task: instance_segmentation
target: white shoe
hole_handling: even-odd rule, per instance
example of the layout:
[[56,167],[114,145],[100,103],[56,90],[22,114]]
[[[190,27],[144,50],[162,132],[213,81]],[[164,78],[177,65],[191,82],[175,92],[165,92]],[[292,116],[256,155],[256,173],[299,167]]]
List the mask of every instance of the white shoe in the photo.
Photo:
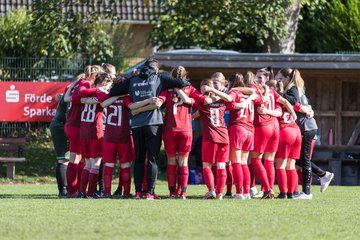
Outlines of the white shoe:
[[326,171],[325,175],[322,177],[320,177],[320,192],[325,192],[329,185],[331,181],[334,177],[334,173],[331,173]]
[[304,194],[306,193],[301,192],[299,195],[294,198],[295,199],[310,200],[312,199],[312,193],[308,194]]
[[263,191],[259,191],[258,193],[251,197],[256,198],[262,198],[264,196],[264,192]]
[[233,199],[236,199],[243,200],[243,194],[235,194],[233,197]]
[[217,194],[216,197],[217,200],[223,200],[223,196],[220,192],[220,194]]
[[250,194],[243,194],[243,200],[251,200],[251,198]]
[[204,197],[204,199],[215,199],[217,195],[216,196],[215,190],[210,190],[212,191],[207,192]]
[[250,196],[252,197],[258,193],[256,186],[251,188],[250,189]]

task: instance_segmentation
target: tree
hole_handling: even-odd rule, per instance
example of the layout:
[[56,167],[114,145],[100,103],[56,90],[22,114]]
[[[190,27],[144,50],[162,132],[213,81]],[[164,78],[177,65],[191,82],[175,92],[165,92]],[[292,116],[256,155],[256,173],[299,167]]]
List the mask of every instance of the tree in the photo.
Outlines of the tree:
[[[287,47],[293,45],[296,36],[287,32],[296,31],[297,21],[299,14],[300,4],[300,0],[267,0],[261,1],[251,0],[247,1],[227,0],[218,0],[200,1],[184,0],[180,1],[172,0],[161,0],[161,4],[163,11],[155,15],[155,21],[156,25],[153,32],[150,33],[149,40],[152,44],[161,48],[176,47],[183,48],[187,48],[195,46],[208,49],[212,48],[229,49],[244,51],[255,51],[282,52],[284,48],[288,51],[293,51],[295,47]],[[291,24],[287,24],[289,18],[293,19]]]
[[332,0],[328,1],[322,0],[318,0],[313,2],[310,2],[304,6],[302,15],[304,16],[299,25],[298,37],[296,43],[297,48],[299,52],[332,53],[340,51],[360,51],[360,4],[359,0]]

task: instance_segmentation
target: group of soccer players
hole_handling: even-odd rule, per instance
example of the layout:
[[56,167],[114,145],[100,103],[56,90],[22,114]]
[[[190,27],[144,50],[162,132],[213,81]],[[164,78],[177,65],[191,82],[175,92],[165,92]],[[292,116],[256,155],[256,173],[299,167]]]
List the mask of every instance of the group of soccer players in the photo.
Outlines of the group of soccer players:
[[[255,176],[259,179],[262,190],[256,194],[263,199],[274,199],[274,185],[276,177],[280,193],[277,197],[282,198],[312,199],[310,188],[312,171],[320,177],[321,191],[325,191],[334,175],[322,170],[311,162],[311,144],[317,128],[312,109],[305,96],[304,83],[298,70],[286,68],[279,71],[275,78],[271,68],[260,69],[254,74],[250,71],[244,75],[237,73],[227,79],[219,71],[201,82],[199,90],[190,85],[186,69],[180,65],[171,71],[172,78],[164,78],[149,96],[145,91],[135,90],[131,92],[131,88],[147,86],[157,80],[149,75],[140,79],[136,72],[128,79],[121,75],[116,75],[115,68],[108,63],[101,66],[88,66],[83,74],[65,90],[64,101],[68,103],[65,132],[70,144],[70,160],[66,171],[67,189],[67,197],[111,197],[111,187],[113,170],[117,156],[120,164],[119,185],[113,196],[122,195],[126,198],[131,198],[131,164],[135,161],[135,198],[157,199],[154,189],[157,175],[156,156],[157,152],[149,145],[142,157],[143,147],[139,140],[143,136],[147,142],[147,131],[156,131],[152,128],[145,129],[143,135],[139,135],[139,116],[150,119],[146,125],[159,126],[160,130],[152,133],[160,143],[162,138],[168,162],[166,171],[170,198],[186,199],[186,194],[189,174],[188,161],[192,143],[192,119],[200,117],[203,130],[202,141],[202,156],[203,178],[207,188],[206,199],[222,199],[226,184],[235,185],[236,193],[230,197],[246,201],[256,195]],[[130,86],[129,95],[114,96],[116,91],[108,92],[126,83]],[[165,87],[164,81],[176,79],[183,81],[176,88]],[[154,113],[165,107],[163,119],[154,120]],[[103,191],[100,195],[96,191],[97,182],[103,183]],[[303,192],[299,194],[298,187],[299,177],[303,185]],[[226,126],[224,116],[228,110],[230,119]],[[148,163],[136,165],[146,157]],[[144,94],[149,98],[137,98]],[[295,164],[300,168],[297,172]],[[155,66],[152,62],[148,67]]]

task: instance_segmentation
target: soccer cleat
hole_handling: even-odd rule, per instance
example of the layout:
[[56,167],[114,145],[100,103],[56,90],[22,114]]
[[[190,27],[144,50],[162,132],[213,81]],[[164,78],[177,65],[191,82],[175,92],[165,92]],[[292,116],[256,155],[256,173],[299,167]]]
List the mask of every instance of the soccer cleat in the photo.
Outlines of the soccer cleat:
[[61,198],[67,198],[67,194],[68,196],[66,188],[61,191],[59,191],[58,197]]
[[87,198],[87,195],[86,194],[82,192],[78,192],[76,198]]
[[250,194],[243,194],[243,200],[251,200],[251,198]]
[[294,199],[294,194],[291,193],[287,193],[287,199]]
[[295,199],[310,200],[312,199],[312,193],[308,194],[306,194],[302,192],[297,196],[293,198]]
[[219,200],[223,200],[223,194],[220,193],[216,195],[216,199]]
[[98,190],[100,191],[95,192],[95,195],[98,197],[96,198],[100,198],[104,197],[105,194],[103,190]]
[[243,194],[235,194],[233,197],[233,199],[237,199],[242,200],[245,198],[243,198]]
[[275,198],[278,199],[287,199],[287,193],[281,193]]
[[117,198],[121,198],[122,194],[122,188],[117,188],[115,192],[112,194],[112,198],[119,199]]
[[256,186],[252,187],[250,189],[250,195],[251,197],[255,196],[258,192]]
[[134,195],[134,199],[139,200],[143,198],[142,195],[142,193],[140,192],[136,192],[135,197]]
[[215,199],[216,197],[216,195],[215,190],[211,190],[205,194],[204,199]]
[[146,200],[155,200],[155,199],[154,195],[150,194],[151,193],[147,193],[146,196]]
[[98,197],[100,196],[95,193],[91,195],[87,195],[85,198],[90,199],[98,199],[102,197]]
[[186,194],[187,193],[183,192],[179,195],[177,195],[178,200],[179,199],[186,200]]
[[233,197],[233,196],[231,192],[226,192],[225,197]]
[[271,190],[267,192],[264,192],[262,198],[260,199],[274,199],[275,198],[274,194],[272,190]]
[[170,192],[169,199],[176,199],[176,196],[174,192]]
[[264,192],[263,191],[259,191],[258,193],[251,197],[256,198],[263,198],[264,194]]
[[334,173],[331,173],[326,171],[325,175],[322,177],[320,177],[320,192],[325,192],[333,178],[334,178]]

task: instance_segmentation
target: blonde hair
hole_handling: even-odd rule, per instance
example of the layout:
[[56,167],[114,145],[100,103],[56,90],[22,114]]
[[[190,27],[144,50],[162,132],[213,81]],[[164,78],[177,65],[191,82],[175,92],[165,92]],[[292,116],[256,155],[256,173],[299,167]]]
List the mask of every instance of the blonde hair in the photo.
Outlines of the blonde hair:
[[227,83],[227,81],[224,75],[222,75],[224,74],[220,72],[216,72],[211,75],[211,79],[214,81],[219,81],[224,85],[228,84]]
[[115,66],[111,65],[113,64],[106,63],[102,63],[101,66],[105,72],[109,74],[114,75],[116,74],[116,70]]
[[177,78],[184,79],[182,80],[187,80],[188,78],[188,73],[184,67],[182,66],[178,66],[174,68],[173,68],[171,73],[172,75],[172,77]]
[[85,78],[88,78],[91,74],[96,73],[104,72],[103,68],[101,66],[97,65],[88,65],[87,67],[86,65],[85,72]]
[[256,78],[254,73],[250,71],[248,71],[245,76],[244,78],[244,82],[246,86],[253,86],[257,84],[256,82]]
[[299,95],[303,95],[305,93],[304,80],[303,80],[299,71],[300,70],[288,68],[284,68],[279,71],[284,77],[288,77],[290,79],[289,84],[285,87],[284,91],[286,91],[290,89],[294,86],[296,86],[298,90],[299,94]]

